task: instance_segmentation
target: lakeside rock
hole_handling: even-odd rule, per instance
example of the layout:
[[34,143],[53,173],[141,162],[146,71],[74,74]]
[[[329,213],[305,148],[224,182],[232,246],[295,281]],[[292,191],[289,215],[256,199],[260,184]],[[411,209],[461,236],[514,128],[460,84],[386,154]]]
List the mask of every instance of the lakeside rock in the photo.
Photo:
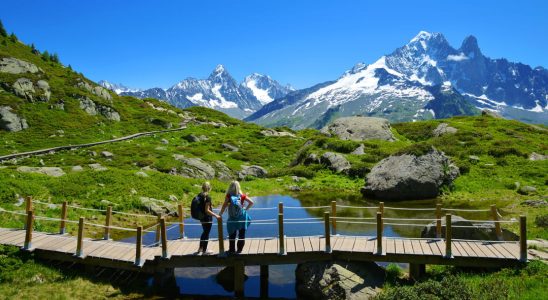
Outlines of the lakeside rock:
[[163,215],[168,214],[175,211],[175,206],[172,204],[166,201],[153,198],[149,197],[139,197],[141,206],[149,212],[154,214],[155,215]]
[[[475,224],[471,221],[456,215],[453,215],[451,220],[452,232],[452,238],[455,239],[488,240],[497,240],[497,237],[494,224],[490,223],[481,223]],[[424,227],[421,233],[421,238],[436,238],[436,222],[434,221]],[[519,240],[519,237],[515,234],[503,228],[502,230],[503,240]],[[442,228],[442,238],[445,238],[446,219],[442,218],[441,222]],[[467,227],[460,227],[465,226]]]
[[26,119],[20,117],[16,114],[12,112],[12,108],[8,106],[0,106],[0,129],[12,132],[17,132],[28,128],[29,127],[27,123]]
[[347,170],[351,168],[351,165],[346,158],[342,155],[337,153],[331,152],[326,152],[321,156],[320,161],[321,163],[331,170],[335,172],[340,173]]
[[17,168],[18,173],[19,172],[26,173],[32,173],[41,174],[53,177],[58,177],[62,176],[66,174],[61,168],[57,167],[35,167],[21,166]]
[[321,129],[321,132],[327,134],[335,134],[339,139],[346,140],[351,140],[358,141],[379,139],[380,140],[394,141],[395,139],[391,131],[389,121],[383,118],[369,117],[343,117],[337,119],[332,123]]
[[358,263],[336,262],[310,262],[298,265],[295,272],[297,284],[296,290],[299,297],[305,299],[350,299],[354,300],[363,299],[372,299],[379,292],[385,277],[385,272],[382,268],[371,262]]
[[374,166],[370,173],[366,177],[366,183],[361,192],[366,196],[380,199],[391,200],[422,199],[428,199],[437,197],[440,191],[441,186],[449,184],[459,175],[459,170],[445,154],[433,148],[427,153],[418,157],[412,154],[407,154],[391,156],[382,160]]

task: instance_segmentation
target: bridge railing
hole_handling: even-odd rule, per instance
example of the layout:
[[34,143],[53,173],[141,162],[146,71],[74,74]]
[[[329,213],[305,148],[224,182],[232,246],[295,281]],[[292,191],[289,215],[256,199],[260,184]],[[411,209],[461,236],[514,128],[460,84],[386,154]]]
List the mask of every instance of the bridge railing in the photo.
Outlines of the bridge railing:
[[[442,208],[439,203],[435,208],[408,208],[386,207],[382,201],[378,206],[356,206],[338,205],[334,200],[329,206],[293,207],[285,207],[281,201],[277,207],[259,208],[253,209],[273,210],[277,208],[278,212],[277,217],[272,219],[253,220],[253,224],[264,225],[278,225],[278,249],[280,255],[286,255],[284,226],[295,224],[324,224],[325,253],[332,252],[331,235],[337,235],[337,223],[342,223],[372,225],[376,225],[376,255],[384,255],[383,243],[384,229],[386,225],[397,226],[419,226],[423,227],[430,224],[400,223],[407,221],[421,221],[436,222],[436,238],[445,242],[444,257],[452,258],[452,250],[453,228],[472,227],[477,226],[456,226],[451,224],[452,212],[462,211],[471,212],[491,212],[493,220],[469,220],[476,223],[494,223],[497,238],[502,241],[502,230],[500,224],[518,222],[513,220],[500,220],[501,215],[494,205],[487,209],[464,209]],[[77,246],[75,256],[84,257],[84,229],[85,225],[99,227],[104,229],[104,239],[109,239],[112,229],[134,232],[136,236],[135,251],[135,264],[142,267],[142,247],[147,246],[161,246],[163,257],[169,257],[167,231],[178,227],[180,239],[185,239],[185,226],[202,225],[198,223],[184,223],[184,216],[185,208],[179,203],[177,213],[178,222],[167,222],[166,218],[172,214],[155,216],[113,211],[111,206],[104,210],[68,205],[66,201],[61,204],[61,214],[60,219],[35,215],[32,198],[27,196],[25,208],[25,212],[8,211],[0,208],[0,212],[16,214],[25,216],[25,224],[26,234],[23,248],[28,250],[32,248],[32,235],[34,228],[34,220],[39,220],[59,222],[59,234],[65,234],[67,222],[78,224]],[[134,229],[121,227],[112,225],[112,213],[140,217],[149,217],[158,219],[155,224],[144,229],[141,225]],[[99,224],[86,222],[84,217],[80,217],[78,221],[67,219],[67,210],[69,208],[106,212],[105,224]],[[385,210],[434,211],[436,217],[432,219],[422,218],[392,218],[384,216]],[[303,218],[284,218],[284,209],[325,209],[323,218],[319,217]],[[376,217],[355,217],[337,216],[337,208],[370,209],[376,210]],[[527,257],[526,216],[520,216],[519,220],[520,226],[520,260],[525,261]],[[217,221],[218,232],[219,256],[225,256],[223,226],[222,218]],[[143,233],[155,233],[155,243],[148,245],[143,245]],[[445,214],[445,235],[442,234],[442,211],[450,212]],[[51,205],[51,204],[38,201],[34,203]],[[166,225],[176,225],[167,229]],[[148,230],[156,227],[155,231]]]

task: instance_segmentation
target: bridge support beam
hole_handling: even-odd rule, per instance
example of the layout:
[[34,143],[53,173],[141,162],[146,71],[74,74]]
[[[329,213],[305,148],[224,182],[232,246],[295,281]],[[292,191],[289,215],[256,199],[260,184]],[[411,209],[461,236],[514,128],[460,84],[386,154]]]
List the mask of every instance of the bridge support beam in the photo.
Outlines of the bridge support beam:
[[174,268],[166,268],[166,269],[155,271],[153,279],[153,287],[156,292],[160,294],[167,295],[179,295],[179,289],[177,286],[174,270]]
[[269,266],[267,265],[260,265],[260,298],[268,298],[268,284],[269,270]]
[[409,275],[413,280],[417,280],[424,276],[426,273],[425,264],[417,264],[409,263]]
[[234,264],[234,288],[235,296],[239,298],[243,298],[244,297],[244,293],[245,271],[245,266],[243,261],[239,260],[236,260]]

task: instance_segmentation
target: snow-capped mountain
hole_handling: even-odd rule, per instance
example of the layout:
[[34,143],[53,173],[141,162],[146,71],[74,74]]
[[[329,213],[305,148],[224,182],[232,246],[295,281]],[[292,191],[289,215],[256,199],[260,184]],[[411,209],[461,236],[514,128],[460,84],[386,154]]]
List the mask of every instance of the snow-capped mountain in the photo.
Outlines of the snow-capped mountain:
[[475,37],[470,36],[465,39],[459,49],[452,48],[443,35],[439,33],[430,33],[422,31],[404,46],[368,65],[360,63],[344,73],[339,79],[304,90],[293,92],[266,105],[247,119],[264,125],[274,126],[283,125],[295,128],[320,127],[334,118],[341,116],[357,115],[380,116],[395,121],[407,121],[434,118],[442,118],[458,114],[474,114],[480,112],[473,107],[498,110],[504,116],[531,122],[548,123],[548,70],[538,67],[534,69],[521,63],[513,63],[503,59],[490,59],[482,54]]
[[121,84],[119,84],[111,83],[105,80],[102,80],[98,82],[99,85],[116,93],[116,94],[120,94],[124,92],[138,92],[142,90],[138,89],[129,88]]
[[285,96],[292,89],[283,86],[268,76],[262,75],[255,73],[246,77],[242,83],[237,82],[222,65],[218,65],[208,78],[202,79],[188,78],[165,90],[159,88],[155,88],[137,92],[125,92],[121,95],[129,95],[141,98],[150,97],[166,101],[177,107],[184,108],[192,106],[204,106],[222,111],[232,116],[240,118],[247,116],[259,109],[266,103],[270,102],[276,98]]

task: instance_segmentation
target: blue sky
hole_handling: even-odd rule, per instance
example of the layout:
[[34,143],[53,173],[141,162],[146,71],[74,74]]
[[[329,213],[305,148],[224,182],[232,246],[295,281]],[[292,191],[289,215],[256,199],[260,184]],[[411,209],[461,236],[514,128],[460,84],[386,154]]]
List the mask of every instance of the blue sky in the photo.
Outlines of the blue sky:
[[494,58],[502,57],[532,65],[548,67],[548,1],[296,1],[206,1],[164,1],[112,0],[78,1],[62,0],[38,1],[2,0],[0,18],[7,30],[15,32],[22,41],[35,44],[39,49],[57,52],[61,60],[95,81],[102,79],[142,88],[155,87],[167,87],[187,77],[206,78],[219,62],[239,81],[249,74],[255,72],[269,75],[282,83],[289,83],[298,88],[304,88],[323,81],[335,79],[358,62],[372,63],[378,58],[405,44],[421,30],[443,33],[454,47],[458,47],[467,35],[475,35],[484,54]]

